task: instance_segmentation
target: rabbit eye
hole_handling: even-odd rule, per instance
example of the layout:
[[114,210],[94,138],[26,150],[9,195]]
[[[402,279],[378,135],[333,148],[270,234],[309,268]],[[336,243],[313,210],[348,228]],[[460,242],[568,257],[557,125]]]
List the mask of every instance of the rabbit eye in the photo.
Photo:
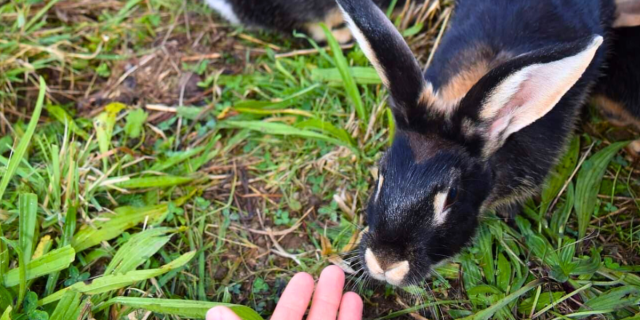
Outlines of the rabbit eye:
[[447,199],[445,203],[444,210],[445,210],[449,208],[457,201],[458,193],[457,188],[455,187],[451,187],[448,194]]

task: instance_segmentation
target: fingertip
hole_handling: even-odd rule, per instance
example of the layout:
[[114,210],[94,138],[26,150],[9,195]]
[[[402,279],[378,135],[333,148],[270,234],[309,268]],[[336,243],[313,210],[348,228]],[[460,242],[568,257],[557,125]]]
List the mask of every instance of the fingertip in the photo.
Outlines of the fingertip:
[[313,287],[315,283],[313,276],[305,272],[300,272],[293,276],[291,280],[290,279],[290,284],[294,283],[298,285],[302,285]]
[[343,295],[341,306],[342,305],[347,305],[353,307],[351,308],[356,308],[362,310],[363,308],[363,301],[361,297],[357,294],[353,292],[348,292]]
[[340,311],[338,316],[338,320],[358,320],[362,319],[364,306],[361,297],[355,293],[349,292],[343,295],[340,307]]
[[322,272],[320,278],[327,277],[341,281],[344,281],[345,277],[345,273],[344,272],[340,267],[333,265],[326,267]]
[[218,306],[211,309],[207,312],[206,316],[206,320],[240,320],[238,316],[230,309],[226,307],[222,306]]

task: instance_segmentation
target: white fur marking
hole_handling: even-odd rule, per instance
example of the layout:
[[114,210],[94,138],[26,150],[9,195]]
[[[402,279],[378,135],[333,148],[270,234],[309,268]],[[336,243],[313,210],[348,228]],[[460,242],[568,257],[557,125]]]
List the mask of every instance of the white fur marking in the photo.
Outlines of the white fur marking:
[[377,203],[381,190],[382,186],[384,182],[384,176],[382,175],[381,174],[378,180],[377,189],[375,196],[375,200]]
[[354,37],[355,38],[368,59],[369,59],[373,66],[377,71],[380,77],[383,84],[388,88],[390,87],[388,78],[384,69],[380,64],[376,54],[373,50],[370,44],[365,36],[355,23],[349,14],[340,5],[340,8],[344,15],[344,17]]
[[447,192],[443,192],[436,194],[433,204],[434,204],[434,217],[432,223],[435,226],[439,226],[444,223],[449,212],[449,210],[445,210],[444,206],[445,206],[448,195],[448,190]]
[[379,264],[377,259],[371,250],[372,249],[367,248],[365,252],[365,261],[370,274],[373,278],[381,281],[385,281],[391,285],[400,286],[406,276],[410,270],[410,266],[408,261],[402,261],[389,266],[388,270],[383,270]]
[[376,258],[372,252],[371,249],[367,248],[365,252],[365,260],[368,270],[369,268],[370,273],[373,278],[381,281],[385,281],[385,278],[384,271],[380,266]]
[[224,18],[233,24],[240,24],[240,20],[235,13],[230,3],[225,0],[205,0],[207,4],[215,10]]
[[387,282],[392,285],[399,286],[401,285],[405,277],[410,271],[410,267],[408,261],[403,261],[394,264],[390,266],[388,271],[385,272],[385,277]]

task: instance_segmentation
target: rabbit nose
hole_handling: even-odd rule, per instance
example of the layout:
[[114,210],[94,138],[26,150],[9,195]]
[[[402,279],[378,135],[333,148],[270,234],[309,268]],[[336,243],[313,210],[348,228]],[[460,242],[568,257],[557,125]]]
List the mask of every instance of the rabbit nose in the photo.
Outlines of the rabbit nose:
[[373,278],[381,281],[385,281],[390,284],[395,286],[399,286],[403,283],[404,279],[409,272],[410,268],[408,260],[392,263],[381,263],[379,259],[374,254],[371,249],[367,248],[365,252],[365,262],[370,273]]

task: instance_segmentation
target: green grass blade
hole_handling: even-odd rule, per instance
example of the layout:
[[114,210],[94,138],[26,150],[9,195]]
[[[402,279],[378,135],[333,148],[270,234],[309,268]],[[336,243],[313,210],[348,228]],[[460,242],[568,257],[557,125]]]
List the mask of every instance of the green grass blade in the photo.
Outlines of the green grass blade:
[[30,121],[24,134],[20,139],[20,141],[14,152],[10,157],[9,162],[1,180],[0,181],[0,200],[1,200],[8,185],[10,180],[15,173],[28,147],[35,130],[37,126],[44,103],[44,99],[46,90],[46,85],[42,77],[39,80],[40,87],[36,105]]
[[[126,106],[120,103],[111,103],[105,107],[105,111],[99,115],[94,119],[94,125],[99,147],[101,154],[104,154],[108,152],[110,148],[113,131],[118,113],[122,110],[126,108]],[[102,158],[104,172],[106,172],[108,168],[108,160],[106,156]]]
[[154,229],[149,229],[134,235],[123,245],[120,248],[109,263],[104,273],[106,275],[125,273],[134,270],[156,253],[170,240],[170,235],[166,235],[175,229],[163,228],[156,228]]
[[4,311],[1,317],[0,316],[0,320],[11,320],[11,318],[10,316],[13,309],[11,306],[8,306]]
[[158,221],[162,221],[168,213],[168,203],[144,207],[121,207],[114,210],[116,214],[110,220],[97,222],[92,226],[86,226],[78,231],[76,235],[72,238],[71,244],[78,253],[102,242],[116,238],[126,230],[131,228],[143,222],[148,219],[149,224],[154,224]]
[[[38,258],[31,261],[27,266],[25,272],[25,281],[31,280],[54,272],[66,269],[75,259],[75,252],[72,247],[67,246],[62,248],[54,250]],[[21,277],[19,268],[9,270],[5,276],[3,285],[8,288],[18,285],[21,282],[20,277]]]
[[[356,84],[367,85],[374,85],[383,84],[376,70],[372,67],[350,67],[349,72],[351,73]],[[330,68],[326,69],[311,69],[311,79],[315,82],[326,82],[344,85],[344,79],[339,69],[337,68]]]
[[54,310],[49,320],[60,320],[77,319],[78,316],[82,309],[80,302],[80,299],[82,295],[81,293],[72,291],[67,291],[62,297],[60,301]]
[[52,0],[47,3],[42,9],[38,11],[34,17],[25,25],[24,29],[28,32],[32,31],[34,30],[30,30],[38,21],[43,16],[58,2],[61,0]]
[[434,306],[445,305],[458,303],[462,303],[465,301],[455,300],[439,300],[441,301],[431,302],[419,305],[402,310],[393,312],[385,316],[374,319],[377,320],[395,319],[408,314],[418,312]]
[[508,295],[501,299],[497,302],[489,307],[471,316],[462,318],[468,320],[488,320],[497,312],[513,301],[526,293],[532,289],[542,284],[542,281],[538,279],[531,282],[524,286],[520,289]]
[[[20,286],[18,294],[18,298],[16,306],[19,308],[21,305],[26,293],[26,289],[27,275],[26,276],[27,267],[24,266],[24,255],[18,242],[7,239],[4,237],[0,237],[0,240],[4,242],[15,250],[18,256],[19,265],[17,269],[14,269],[16,274],[14,277],[17,279],[16,285],[19,284]],[[5,284],[9,278],[10,280],[11,272],[8,272],[4,278]]]
[[335,64],[341,75],[347,95],[351,100],[353,104],[357,115],[363,125],[367,124],[369,120],[366,114],[365,108],[361,98],[360,92],[357,86],[353,76],[350,71],[348,63],[339,44],[329,29],[323,24],[321,24],[327,38],[327,41],[333,54]]
[[624,286],[609,290],[601,295],[591,299],[584,304],[585,306],[581,309],[582,311],[595,310],[617,310],[638,304],[640,301],[640,288],[632,286]]
[[[4,283],[5,272],[6,273],[7,272],[9,264],[9,254],[7,246],[4,241],[0,241],[0,283]],[[0,223],[0,235],[4,234],[2,227],[2,223]]]
[[91,284],[86,284],[83,282],[79,282],[71,286],[61,290],[39,301],[39,305],[45,305],[60,300],[68,290],[74,291],[89,295],[94,295],[109,292],[120,289],[151,278],[157,277],[166,273],[180,268],[193,259],[196,253],[194,250],[183,255],[169,263],[159,268],[153,269],[132,271],[122,274],[104,276],[93,280]]
[[154,164],[148,171],[156,171],[160,172],[172,167],[197,155],[201,153],[206,147],[198,147],[196,148],[190,149],[182,152],[178,152],[174,154],[167,159],[163,161],[159,161]]
[[[175,186],[185,184],[190,182],[195,179],[190,177],[166,176],[158,176],[156,177],[148,177],[134,178],[123,181],[113,183],[113,185],[120,188],[129,189],[159,188]],[[104,182],[103,185],[107,185],[112,184],[108,181],[113,180],[118,180],[121,178],[115,177],[111,179]]]
[[351,147],[350,145],[340,140],[312,131],[300,129],[283,123],[268,122],[260,121],[237,121],[227,120],[220,124],[222,127],[233,128],[248,129],[254,131],[258,131],[264,134],[268,134],[288,136],[296,136],[305,138],[309,138],[321,140],[337,145]]
[[597,201],[597,197],[601,182],[608,165],[612,158],[616,155],[618,151],[625,147],[629,143],[625,142],[614,143],[600,151],[584,162],[578,174],[576,185],[575,204],[574,204],[578,220],[579,227],[578,230],[580,239],[584,238]]
[[340,140],[344,143],[355,147],[356,145],[354,141],[347,131],[343,129],[340,129],[328,122],[317,119],[310,119],[295,124],[295,127],[302,129],[315,129],[328,134]]
[[34,194],[20,194],[19,199],[19,212],[20,216],[19,221],[19,244],[21,249],[24,254],[24,265],[26,265],[30,262],[34,247],[33,244],[37,219],[37,196]]
[[[18,242],[19,250],[18,279],[19,289],[18,306],[20,306],[25,296],[27,288],[27,271],[28,265],[31,259],[31,255],[33,251],[33,243],[37,217],[37,196],[33,194],[20,194],[18,207],[19,211],[19,238]],[[10,271],[7,275],[6,280],[10,279]]]
[[[70,245],[74,235],[77,221],[76,217],[77,213],[77,207],[71,204],[67,209],[65,217],[65,221],[63,229],[62,241],[61,245],[62,247]],[[54,292],[57,282],[59,278],[59,272],[54,272],[49,275],[45,289],[45,294],[48,295]]]
[[212,302],[169,299],[136,298],[132,297],[117,297],[110,300],[100,308],[105,308],[114,304],[118,304],[136,309],[143,309],[157,313],[172,315],[183,318],[194,319],[204,319],[207,311],[212,308],[218,306],[224,306],[228,307],[236,313],[242,320],[262,320],[263,318],[256,312],[249,307],[231,304]]
[[575,137],[571,142],[567,152],[553,171],[548,178],[541,196],[542,199],[540,209],[540,214],[545,215],[549,207],[575,169],[580,155],[580,137]]
[[57,120],[64,125],[69,127],[72,132],[78,136],[83,138],[85,140],[89,140],[89,135],[86,131],[79,127],[72,117],[60,106],[56,105],[49,105],[45,107],[48,113]]
[[551,228],[558,236],[559,241],[563,237],[565,228],[575,203],[575,190],[573,182],[569,183],[569,184],[565,193],[566,195],[565,203],[561,211],[556,213],[552,216],[551,223]]

